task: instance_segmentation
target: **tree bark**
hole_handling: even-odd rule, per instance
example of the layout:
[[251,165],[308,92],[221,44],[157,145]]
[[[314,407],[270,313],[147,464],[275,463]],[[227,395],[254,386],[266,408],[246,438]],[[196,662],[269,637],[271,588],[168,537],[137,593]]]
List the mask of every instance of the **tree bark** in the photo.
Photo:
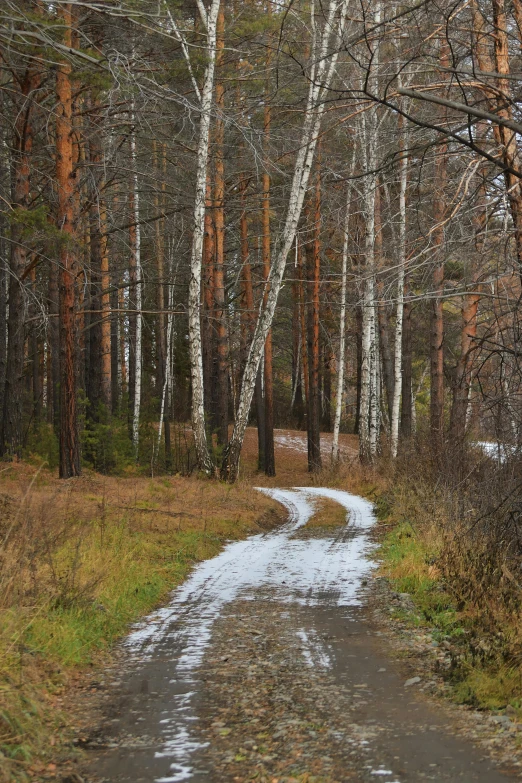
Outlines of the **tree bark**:
[[18,107],[14,128],[11,184],[12,192],[11,199],[13,211],[18,219],[11,222],[11,232],[8,293],[9,311],[7,323],[7,371],[5,377],[0,445],[0,453],[4,455],[20,457],[23,444],[23,434],[22,427],[24,394],[23,387],[25,310],[26,304],[23,276],[27,263],[27,251],[23,236],[24,230],[24,217],[29,207],[31,174],[31,160],[33,144],[33,128],[32,124],[35,102],[35,93],[40,83],[40,75],[32,63],[27,69],[19,85]]
[[112,375],[111,360],[111,306],[110,297],[111,293],[107,230],[107,219],[105,202],[103,196],[100,203],[101,249],[100,283],[101,287],[100,297],[101,341],[101,401],[110,415],[112,408],[112,386],[111,379]]
[[375,168],[374,153],[375,141],[372,132],[368,138],[364,138],[363,142],[366,146],[367,150],[366,168],[370,173],[366,176],[364,189],[365,231],[365,258],[362,307],[361,373],[360,411],[359,426],[359,451],[361,463],[372,463],[374,456],[371,428],[372,416],[372,404],[376,405],[376,391],[373,387],[375,380],[375,363],[376,359],[375,342],[375,280],[374,257],[375,227],[375,196],[376,178],[373,172]]
[[189,326],[189,345],[191,368],[192,394],[192,427],[198,463],[201,470],[209,475],[213,474],[215,469],[213,457],[209,449],[205,424],[205,406],[201,332],[201,282],[207,172],[209,145],[210,115],[214,82],[216,51],[216,31],[220,0],[213,0],[206,16],[207,38],[207,63],[205,69],[204,84],[201,96],[201,109],[197,158],[196,191],[194,209],[194,224],[191,255],[188,310]]
[[[388,327],[388,315],[387,306],[383,299],[384,282],[379,278],[377,282],[378,302],[376,307],[378,323],[379,338],[382,360],[382,366],[384,381],[384,387],[386,391],[386,399],[388,419],[391,423],[392,412],[394,381],[394,366],[390,343]],[[383,242],[381,191],[377,181],[375,196],[375,263],[377,269],[381,268],[384,262],[383,253]]]
[[216,421],[216,334],[214,312],[215,299],[214,290],[214,260],[216,251],[211,182],[207,175],[206,192],[206,201],[204,222],[203,255],[203,331],[202,356],[206,423],[207,436],[211,444]]
[[310,228],[313,240],[307,243],[306,250],[309,291],[308,298],[308,349],[309,371],[309,386],[307,427],[308,433],[308,472],[317,472],[321,470],[322,464],[320,442],[320,422],[321,414],[319,380],[320,350],[320,325],[319,321],[320,311],[320,270],[321,250],[320,241],[321,219],[321,188],[320,165],[318,158],[313,213],[310,208],[310,215],[313,215],[313,222]]
[[[262,249],[263,271],[265,282],[265,291],[263,305],[266,309],[268,300],[271,259],[270,208],[270,175],[268,170],[269,162],[269,144],[271,125],[270,86],[269,76],[266,78],[264,92],[264,129],[263,141],[264,159],[264,168],[262,176]],[[265,407],[264,424],[264,468],[266,476],[275,476],[274,421],[273,376],[273,359],[272,330],[268,329],[264,349],[264,403]],[[269,40],[267,47],[267,55],[265,64],[268,74],[270,69],[271,59],[271,49]],[[267,1],[266,8],[267,15],[270,17],[271,4]]]
[[[339,461],[339,436],[342,408],[342,403],[344,387],[345,356],[346,304],[347,276],[350,209],[350,188],[348,188],[343,244],[341,280],[341,303],[339,329],[339,351],[337,363],[337,384],[335,414],[333,432],[331,457],[334,464]],[[355,161],[355,154],[352,159]]]
[[[32,317],[34,320],[30,335],[30,353],[32,384],[32,420],[35,427],[39,422],[41,417],[42,407],[42,390],[40,366],[40,343],[38,338],[37,309],[34,305],[31,307]],[[36,262],[32,267],[30,275],[33,303],[36,303],[37,299],[36,278]]]
[[[430,407],[430,427],[432,446],[436,454],[440,454],[443,448],[444,428],[444,324],[443,315],[445,236],[444,222],[446,211],[445,191],[447,183],[447,143],[440,144],[438,157],[435,163],[434,206],[433,214],[434,222],[433,242],[435,257],[435,265],[433,273],[433,292],[430,337],[430,378],[431,384]],[[449,52],[447,42],[441,39],[439,58],[442,68],[449,68]],[[445,112],[441,111],[441,121],[445,119]]]
[[406,201],[408,174],[408,141],[404,134],[405,130],[401,116],[399,122],[399,212],[397,294],[394,357],[394,384],[391,417],[391,457],[396,459],[398,451],[400,402],[403,383],[403,358],[402,354],[403,340],[404,296],[406,261],[406,234],[407,224]]
[[[500,74],[496,80],[496,90],[483,88],[487,98],[489,110],[503,119],[513,120],[511,83],[509,79],[510,73],[508,30],[504,0],[492,0],[492,20],[494,28],[494,53],[492,57],[488,47],[489,38],[485,26],[484,18],[476,0],[471,1],[474,39],[472,47],[472,52],[481,72]],[[519,177],[507,170],[504,175],[506,191],[513,223],[515,246],[519,275],[522,275],[522,185]],[[517,171],[521,171],[522,165],[515,132],[504,126],[493,124],[493,132],[495,140],[499,146],[502,160],[506,166]],[[517,25],[520,19],[517,10],[521,6],[518,2],[515,8]]]
[[[303,133],[295,165],[285,224],[281,234],[280,248],[271,270],[269,292],[267,302],[258,319],[242,381],[240,398],[233,432],[224,456],[221,472],[223,479],[235,481],[238,474],[241,450],[257,374],[267,335],[272,323],[289,251],[293,243],[307,187],[323,112],[326,104],[324,100],[331,84],[337,61],[338,44],[344,27],[348,0],[330,0],[326,19],[316,60],[317,65],[309,86],[309,93],[303,126]],[[327,56],[332,50],[334,55]]]
[[412,305],[407,299],[407,287],[405,283],[405,299],[403,309],[402,364],[402,385],[401,426],[401,436],[403,440],[411,438],[413,433],[412,410],[412,399],[413,395],[412,374]]
[[[141,263],[141,235],[139,189],[138,176],[135,127],[133,127],[130,138],[131,157],[133,176],[132,182],[133,194],[132,204],[133,208],[133,219],[135,227],[134,234],[134,246],[132,250],[135,272],[135,307],[136,311],[135,332],[134,379],[132,419],[132,438],[136,462],[139,458],[139,432],[141,401],[142,369],[142,300],[143,278]],[[135,120],[134,107],[132,105],[131,120],[133,126]]]
[[[58,193],[57,225],[61,231],[59,285],[59,330],[60,352],[60,459],[59,472],[61,479],[81,475],[81,458],[78,425],[77,392],[77,352],[75,279],[76,275],[74,198],[75,176],[73,164],[72,109],[71,67],[67,60],[58,63],[56,74],[56,181]],[[64,26],[64,45],[71,49],[72,39],[72,20],[71,3],[59,7],[59,14]]]
[[133,182],[129,186],[128,201],[129,237],[129,274],[128,307],[129,311],[128,320],[129,325],[128,346],[128,381],[127,385],[128,399],[128,420],[129,436],[132,441],[133,433],[133,414],[134,408],[136,357],[137,311],[137,305],[136,301],[137,293],[136,235],[134,196],[135,198]]
[[293,389],[291,411],[295,413],[297,420],[297,425],[298,429],[302,429],[304,422],[304,390],[302,382],[302,344],[301,321],[301,294],[300,271],[298,266],[297,249],[296,245],[294,279],[292,285],[293,303],[292,326],[292,385]]
[[[272,348],[272,330],[270,329],[267,335],[264,348],[264,405],[265,409],[264,422],[264,468],[266,476],[275,476],[274,421]],[[265,284],[264,307],[268,299],[271,258],[270,216],[270,176],[265,169],[262,176],[263,190],[262,215],[262,247],[263,269]],[[270,110],[265,99],[265,139],[270,127]]]
[[225,91],[223,74],[225,41],[224,36],[225,16],[224,3],[221,4],[217,19],[216,38],[216,72],[217,76],[215,91],[216,116],[215,131],[215,159],[214,208],[215,239],[214,280],[215,317],[217,344],[216,430],[218,446],[225,447],[228,441],[229,383],[229,368],[227,314],[225,298],[225,261],[224,257],[225,231],[224,209],[225,191],[224,142],[224,131]]

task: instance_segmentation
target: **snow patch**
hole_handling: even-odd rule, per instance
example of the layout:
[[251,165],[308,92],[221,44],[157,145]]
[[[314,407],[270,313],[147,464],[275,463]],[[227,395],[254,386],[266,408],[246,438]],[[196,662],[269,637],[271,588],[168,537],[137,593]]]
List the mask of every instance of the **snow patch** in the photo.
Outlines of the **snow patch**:
[[[168,724],[163,718],[161,728],[166,744],[156,756],[172,758],[172,775],[158,779],[157,783],[174,783],[192,778],[191,756],[204,745],[196,741],[191,733],[191,724],[195,719],[192,708],[194,676],[210,643],[213,626],[226,605],[238,598],[254,599],[258,590],[263,589],[263,596],[281,602],[294,602],[304,605],[357,606],[361,603],[360,590],[364,577],[375,567],[369,556],[373,548],[367,533],[375,520],[369,501],[340,490],[312,487],[298,487],[291,489],[257,489],[281,503],[289,512],[289,522],[274,532],[252,536],[245,541],[229,543],[219,555],[198,565],[184,584],[174,592],[169,605],[140,622],[124,644],[137,659],[146,660],[155,655],[172,660],[173,676],[171,683],[179,690],[172,698],[173,704]],[[335,539],[293,539],[294,532],[307,523],[314,513],[316,498],[329,498],[341,504],[347,510],[347,525]],[[298,634],[303,644],[303,654],[309,665],[330,666],[330,661],[322,646],[303,630]],[[179,695],[180,686],[187,690]]]
[[312,630],[307,633],[305,629],[301,629],[295,633],[302,642],[302,653],[306,663],[310,668],[319,667],[325,669],[331,668],[332,664],[331,660],[322,643],[317,637],[316,632]]

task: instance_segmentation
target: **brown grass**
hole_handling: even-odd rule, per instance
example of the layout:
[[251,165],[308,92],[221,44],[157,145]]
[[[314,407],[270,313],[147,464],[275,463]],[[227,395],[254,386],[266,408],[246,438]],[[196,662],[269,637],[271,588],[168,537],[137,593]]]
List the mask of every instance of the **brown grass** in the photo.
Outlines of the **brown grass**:
[[[53,777],[49,762],[60,757],[60,746],[69,739],[69,716],[62,711],[62,695],[86,666],[103,667],[114,641],[125,632],[128,624],[166,599],[170,589],[183,580],[194,563],[217,553],[225,541],[272,528],[286,519],[283,507],[252,489],[256,486],[347,485],[360,485],[369,477],[348,460],[332,472],[328,454],[324,455],[325,469],[321,474],[309,475],[306,452],[280,446],[276,447],[276,478],[269,478],[257,472],[257,432],[250,427],[246,436],[239,481],[232,486],[198,477],[111,477],[88,472],[81,478],[63,482],[49,471],[23,463],[8,465],[0,473],[0,750],[6,754],[0,765],[0,781],[33,779],[41,774]],[[316,528],[344,524],[345,512],[336,504],[325,500],[309,525]],[[346,454],[356,454],[357,438],[341,435],[341,444]],[[290,433],[301,438],[306,445],[306,433]]]

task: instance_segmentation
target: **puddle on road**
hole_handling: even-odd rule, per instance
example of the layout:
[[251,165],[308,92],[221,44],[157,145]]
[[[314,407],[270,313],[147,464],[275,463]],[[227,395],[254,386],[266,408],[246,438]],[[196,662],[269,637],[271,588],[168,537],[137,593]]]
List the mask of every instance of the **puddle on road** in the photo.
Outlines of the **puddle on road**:
[[[186,698],[174,703],[169,715],[163,717],[159,729],[166,742],[157,756],[171,758],[171,774],[156,780],[160,783],[177,783],[191,778],[197,773],[190,759],[203,745],[197,741],[193,728],[196,718],[191,707],[192,694],[198,683],[193,679],[211,639],[212,628],[225,606],[236,599],[253,599],[260,589],[273,600],[284,604],[294,602],[307,606],[353,607],[361,605],[360,589],[364,579],[375,566],[371,558],[373,546],[369,539],[369,530],[375,522],[371,504],[362,498],[343,491],[327,488],[297,487],[290,490],[258,488],[263,492],[284,505],[289,513],[289,522],[277,531],[228,544],[220,555],[197,566],[189,578],[173,595],[169,605],[140,623],[125,643],[137,660],[148,660],[157,655],[171,659],[175,665],[173,682],[178,690],[186,685]],[[311,518],[315,510],[314,500],[318,498],[328,498],[341,504],[347,511],[346,535],[304,540],[292,538],[293,533]],[[299,636],[303,656],[309,665],[329,666],[328,653],[315,641],[313,629],[303,630]]]

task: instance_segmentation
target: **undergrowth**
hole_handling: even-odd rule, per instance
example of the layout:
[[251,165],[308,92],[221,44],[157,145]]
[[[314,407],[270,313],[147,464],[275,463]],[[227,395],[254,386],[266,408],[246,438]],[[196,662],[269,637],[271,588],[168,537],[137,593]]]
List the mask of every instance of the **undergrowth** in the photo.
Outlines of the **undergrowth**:
[[410,594],[415,606],[414,612],[397,610],[396,615],[405,622],[430,628],[435,642],[444,644],[450,652],[450,666],[445,672],[454,700],[480,709],[503,709],[508,706],[522,712],[522,669],[521,596],[519,578],[522,562],[518,541],[518,522],[519,494],[515,477],[518,469],[504,465],[496,469],[491,460],[470,449],[464,479],[458,479],[457,470],[451,480],[438,465],[435,478],[433,467],[419,452],[409,455],[391,471],[389,466],[382,468],[388,480],[378,493],[377,510],[385,531],[381,546],[382,568],[396,592]]

